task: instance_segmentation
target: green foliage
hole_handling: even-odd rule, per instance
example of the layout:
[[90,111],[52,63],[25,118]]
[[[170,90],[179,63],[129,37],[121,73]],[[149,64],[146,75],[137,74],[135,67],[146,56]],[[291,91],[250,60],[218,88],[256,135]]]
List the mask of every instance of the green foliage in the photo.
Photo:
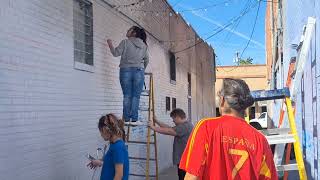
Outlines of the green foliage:
[[245,59],[240,59],[239,61],[239,65],[246,65],[253,64],[253,58],[249,57]]

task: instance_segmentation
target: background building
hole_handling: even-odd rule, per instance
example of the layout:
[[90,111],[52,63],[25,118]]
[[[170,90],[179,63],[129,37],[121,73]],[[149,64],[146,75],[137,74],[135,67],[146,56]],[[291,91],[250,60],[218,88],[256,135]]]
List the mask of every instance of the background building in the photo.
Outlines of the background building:
[[[256,90],[266,90],[268,86],[267,79],[267,66],[265,65],[242,65],[238,66],[217,66],[216,71],[216,77],[215,92],[217,95],[217,92],[221,89],[222,85],[223,79],[228,78],[232,78],[241,79],[245,81],[248,85],[251,91]],[[249,118],[252,119],[259,116],[261,112],[267,112],[267,106],[266,102],[256,102],[249,110]],[[219,107],[218,100],[217,98],[216,101],[216,107]],[[216,108],[217,113],[218,112],[218,108]]]

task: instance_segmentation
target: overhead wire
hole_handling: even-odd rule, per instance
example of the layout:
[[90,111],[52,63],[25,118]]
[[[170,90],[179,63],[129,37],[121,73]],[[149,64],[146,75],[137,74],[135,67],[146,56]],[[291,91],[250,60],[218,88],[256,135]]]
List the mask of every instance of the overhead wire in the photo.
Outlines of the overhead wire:
[[250,37],[247,43],[240,56],[241,59],[244,53],[248,47],[252,39],[255,29],[259,13],[261,2],[260,0],[259,3],[255,18],[253,27],[251,33]]
[[[222,46],[225,47],[225,42],[226,44],[229,40],[231,36],[231,32],[229,31],[225,38],[223,42],[224,42],[223,45],[218,45],[218,47],[220,46],[221,48]],[[249,8],[250,8],[250,6],[251,0],[247,0],[247,1],[244,7],[245,7],[243,11],[244,11]],[[239,19],[235,25],[234,27],[233,25],[232,31],[235,31],[239,25],[242,19]],[[222,68],[221,67],[222,71],[226,72],[226,70]],[[221,64],[220,62],[220,66],[222,66]],[[218,72],[218,69],[217,70]]]
[[239,16],[234,19],[230,20],[230,22],[225,25],[220,29],[220,26],[219,29],[219,30],[218,30],[211,35],[206,38],[205,39],[195,43],[195,44],[178,51],[174,52],[176,54],[184,51],[194,47],[201,43],[202,43],[218,34],[223,31],[245,15],[258,4],[257,2],[255,5],[250,8],[239,15]]
[[[235,25],[231,27],[232,31],[228,31],[227,36],[226,34],[224,41],[223,39],[223,43],[222,45],[220,44],[219,43],[218,47],[225,47],[224,43],[225,45],[229,40],[231,36],[232,33],[230,32],[234,32],[236,30],[240,23],[242,19],[240,19],[234,24]],[[245,7],[242,11],[242,12],[249,8],[250,8],[250,6],[251,0],[247,0],[247,1],[244,7]]]
[[[250,37],[248,41],[249,42],[247,42],[245,47],[241,53],[240,58],[241,59],[243,54],[247,48],[251,41],[253,36],[253,34],[255,30],[256,25],[259,13],[261,2],[260,0],[258,6],[258,7],[255,18],[253,27],[251,33]],[[238,68],[240,66],[235,66],[234,68],[229,70],[225,70],[225,72],[230,72]]]

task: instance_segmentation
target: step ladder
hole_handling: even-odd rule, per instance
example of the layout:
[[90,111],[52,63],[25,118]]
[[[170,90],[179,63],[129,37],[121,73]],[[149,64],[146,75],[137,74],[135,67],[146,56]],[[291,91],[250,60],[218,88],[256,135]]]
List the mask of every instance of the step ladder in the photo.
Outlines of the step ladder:
[[[287,78],[285,86],[290,89],[291,100],[294,102],[296,99],[297,88],[300,87],[300,82],[302,75],[304,71],[305,64],[307,60],[307,55],[310,48],[311,40],[315,30],[316,19],[309,16],[307,25],[304,27],[303,34],[300,40],[300,42],[297,46],[298,57],[293,57],[291,58],[288,70]],[[292,147],[292,143],[286,145],[280,145],[276,146],[274,157],[275,163],[285,161],[285,164],[289,164]],[[279,119],[278,129],[284,126],[283,122],[286,109],[286,102],[282,101]],[[283,180],[288,180],[288,171],[284,172]],[[295,115],[295,107],[293,107],[293,115]],[[285,150],[286,147],[286,152]],[[284,156],[285,153],[285,158]]]
[[251,94],[255,102],[260,101],[284,99],[286,107],[288,118],[289,128],[279,128],[263,130],[261,132],[264,134],[270,145],[280,145],[293,143],[294,148],[294,152],[296,160],[296,163],[292,164],[277,164],[275,161],[277,171],[287,172],[290,171],[298,171],[299,173],[300,180],[307,180],[306,170],[305,169],[303,157],[295,121],[294,113],[290,96],[290,92],[288,87],[283,89],[273,90],[263,91],[265,90],[256,91],[252,91]]
[[[148,123],[155,115],[154,108],[155,110],[154,93],[154,88],[153,73],[145,73],[145,88],[141,95],[141,101],[146,98],[146,107],[139,107],[139,116],[145,115],[147,120],[143,121],[143,125],[135,126],[130,125],[126,125],[127,127],[126,138],[126,142],[128,146],[130,165],[130,169],[136,172],[130,172],[130,179],[134,179],[134,177],[141,179],[143,176],[146,180],[153,179],[158,180],[158,168],[157,145],[157,138],[155,132],[149,128]],[[143,137],[138,140],[134,139],[134,131],[133,133],[134,128],[138,128],[142,129],[147,130],[147,134]],[[138,156],[135,152],[133,156],[130,153],[130,149],[135,147],[133,146],[142,146],[147,151],[141,153],[144,155]],[[136,168],[131,165],[133,160],[134,161],[139,163],[134,165],[140,165],[140,169],[144,169],[144,173],[137,171]],[[154,171],[151,171],[150,167],[153,162],[155,167]],[[148,114],[142,114],[146,112]],[[137,134],[142,132],[136,132]],[[139,148],[138,151],[142,151]],[[151,153],[153,155],[151,158]],[[145,164],[143,165],[140,164]]]

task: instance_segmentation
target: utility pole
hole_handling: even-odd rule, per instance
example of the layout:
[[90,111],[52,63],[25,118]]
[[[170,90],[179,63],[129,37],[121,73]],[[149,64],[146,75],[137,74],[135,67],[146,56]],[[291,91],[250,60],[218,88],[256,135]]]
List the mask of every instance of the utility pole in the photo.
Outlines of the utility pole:
[[234,62],[238,65],[240,65],[240,60],[239,53],[237,50],[235,54],[236,55],[234,59]]

